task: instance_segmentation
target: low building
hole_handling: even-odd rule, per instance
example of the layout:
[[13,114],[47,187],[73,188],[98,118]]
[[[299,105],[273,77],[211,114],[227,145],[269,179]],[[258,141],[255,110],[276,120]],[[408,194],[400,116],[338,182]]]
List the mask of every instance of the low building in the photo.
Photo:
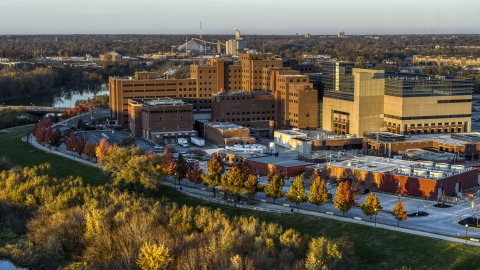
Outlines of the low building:
[[478,160],[480,157],[480,132],[441,134],[435,133],[411,135],[407,136],[383,132],[378,133],[368,133],[363,142],[363,146],[364,154],[369,155],[389,157],[393,157],[393,155],[401,155],[409,149],[418,149],[433,150],[437,152],[444,152],[456,154],[460,157],[468,161],[471,160]]
[[193,118],[192,105],[181,100],[169,98],[144,100],[138,99],[128,99],[128,105],[129,127],[133,136],[140,137],[159,143],[172,143],[176,142],[178,138],[187,138],[198,135],[193,129]]
[[478,186],[478,170],[460,165],[452,165],[445,163],[435,163],[428,161],[419,162],[376,157],[366,156],[340,162],[333,163],[325,166],[325,170],[329,176],[339,180],[343,180],[347,179],[371,189],[376,189],[386,192],[398,194],[404,196],[410,196],[433,200],[437,200],[444,195],[449,196],[456,196],[458,192]]
[[278,169],[282,173],[288,178],[295,177],[304,173],[306,167],[314,165],[313,163],[306,162],[298,160],[288,159],[272,156],[267,156],[265,157],[255,157],[249,158],[244,162],[248,162],[254,171],[256,171],[260,174],[267,175],[270,170],[274,168]]
[[218,154],[223,158],[225,163],[233,165],[241,164],[242,163],[246,160],[250,158],[266,157],[270,155],[267,154],[259,153],[260,152],[243,151],[235,149],[223,149],[216,153]]
[[219,146],[226,146],[224,145],[232,146],[236,144],[253,144],[256,142],[255,138],[249,137],[250,131],[248,127],[241,126],[226,122],[210,122],[203,120],[197,120],[196,123],[203,123],[202,131],[204,136],[205,140],[209,141]]

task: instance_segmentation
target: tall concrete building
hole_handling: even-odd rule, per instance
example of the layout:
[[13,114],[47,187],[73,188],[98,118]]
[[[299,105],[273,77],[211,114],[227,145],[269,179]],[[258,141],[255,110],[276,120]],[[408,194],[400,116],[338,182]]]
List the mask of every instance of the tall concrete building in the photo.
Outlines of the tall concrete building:
[[470,131],[471,115],[472,83],[471,79],[455,79],[428,77],[386,77],[384,71],[353,68],[352,75],[354,80],[353,90],[345,90],[339,89],[329,90],[325,89],[325,95],[323,101],[323,128],[341,134],[356,134],[360,136],[370,132],[387,131],[400,134],[435,132],[461,132]]
[[244,48],[244,42],[242,38],[240,36],[240,31],[237,29],[235,29],[235,39],[228,40],[226,43],[226,54],[229,55],[238,55],[238,54],[243,52]]

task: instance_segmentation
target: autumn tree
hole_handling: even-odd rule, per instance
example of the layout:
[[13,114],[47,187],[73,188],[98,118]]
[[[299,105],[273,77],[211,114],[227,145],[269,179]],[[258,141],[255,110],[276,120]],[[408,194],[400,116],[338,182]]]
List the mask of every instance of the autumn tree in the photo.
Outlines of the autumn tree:
[[61,145],[62,141],[62,136],[61,131],[57,128],[50,136],[48,140],[50,145],[50,146],[55,147],[59,147]]
[[112,147],[111,147],[106,138],[102,138],[98,144],[95,148],[95,153],[97,161],[97,162],[102,163],[103,158],[105,158]]
[[179,183],[180,185],[181,180],[186,177],[187,171],[188,170],[187,163],[185,159],[181,153],[179,153],[178,156],[177,161],[176,163],[173,171],[174,177]]
[[83,154],[91,160],[95,157],[95,148],[96,146],[92,141],[88,140],[85,144],[84,151],[83,149]]
[[310,187],[310,193],[308,199],[308,201],[312,204],[317,206],[317,213],[319,210],[319,206],[320,206],[328,202],[328,191],[326,185],[325,180],[320,177],[320,176],[316,175],[312,184]]
[[163,176],[172,175],[174,171],[175,167],[176,161],[172,154],[169,151],[167,147],[164,150],[161,160],[161,161],[158,165],[157,163],[157,168],[161,173],[162,171]]
[[[215,153],[211,155],[211,159],[207,162],[206,167],[206,169],[208,174],[204,174],[204,183],[208,186],[216,186],[221,184],[221,177],[224,172],[224,167],[221,156]],[[215,188],[214,190],[214,197],[215,195]]]
[[366,216],[370,216],[370,220],[372,220],[372,216],[375,215],[379,214],[378,213],[382,208],[378,199],[373,193],[370,193],[365,199],[365,200],[360,206],[361,209]]
[[140,255],[139,253],[137,264],[141,270],[163,270],[170,269],[170,266],[174,259],[171,257],[169,249],[163,245],[157,246],[159,245],[153,245],[146,243],[140,248]]
[[246,192],[247,192],[249,201],[252,200],[256,192],[258,192],[259,189],[258,184],[258,179],[257,175],[253,174],[249,174],[244,184]]
[[221,188],[232,193],[236,196],[237,200],[239,200],[240,194],[242,194],[246,192],[244,184],[245,180],[245,175],[241,169],[237,166],[232,166],[225,174],[225,175],[221,177]]
[[83,154],[86,143],[85,139],[82,135],[82,137],[76,141],[75,147],[75,151],[80,157]]
[[277,170],[271,170],[274,172],[270,174],[269,181],[268,185],[265,187],[265,191],[266,197],[271,198],[274,200],[274,204],[275,204],[275,200],[284,197],[283,186],[284,188],[284,183],[283,178],[279,171]]
[[392,210],[392,214],[397,221],[397,226],[399,226],[399,222],[407,220],[408,216],[408,211],[404,209],[404,204],[402,200],[399,200],[394,206]]
[[286,195],[286,200],[295,203],[297,207],[298,213],[299,211],[299,204],[307,201],[307,195],[304,188],[303,182],[302,175],[298,175],[294,180],[289,190]]
[[77,143],[77,139],[73,131],[70,134],[70,135],[66,142],[66,149],[67,151],[71,151],[73,152]]
[[196,184],[201,184],[203,181],[202,176],[204,172],[203,171],[200,166],[198,162],[196,162],[192,164],[189,164],[187,172],[186,177],[190,182],[194,183],[194,184],[196,188]]
[[339,183],[335,196],[334,201],[334,207],[343,212],[342,213],[344,216],[344,213],[349,211],[353,206],[354,202],[354,194],[349,182],[348,181],[344,181]]

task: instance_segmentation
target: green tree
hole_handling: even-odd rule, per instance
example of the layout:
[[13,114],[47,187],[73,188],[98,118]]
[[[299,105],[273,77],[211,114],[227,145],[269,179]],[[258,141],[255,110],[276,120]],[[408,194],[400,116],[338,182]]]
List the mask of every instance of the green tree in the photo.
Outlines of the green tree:
[[297,207],[297,211],[299,212],[299,204],[307,201],[307,195],[304,188],[303,182],[302,175],[298,175],[294,180],[289,190],[286,195],[286,200],[295,203]]
[[319,206],[323,205],[323,204],[327,203],[328,199],[328,192],[325,181],[317,175],[316,177],[315,175],[314,181],[310,187],[310,193],[308,199],[309,202],[317,206],[317,213],[319,210]]
[[343,212],[342,213],[344,216],[344,213],[349,211],[352,207],[354,203],[354,194],[349,182],[348,181],[344,181],[339,183],[335,196],[334,201],[334,207]]
[[202,175],[204,174],[203,169],[201,169],[199,163],[197,162],[192,163],[194,164],[189,164],[187,172],[186,177],[190,182],[194,183],[194,184],[196,188],[196,184],[201,184],[203,181]]
[[397,221],[397,226],[399,226],[399,222],[407,220],[408,216],[408,211],[404,209],[404,204],[402,200],[399,200],[394,206],[392,210],[392,214]]
[[179,184],[182,179],[186,177],[187,171],[188,170],[187,163],[185,159],[181,153],[179,153],[178,156],[177,161],[176,163],[173,171],[174,177],[178,182],[179,180]]
[[370,216],[370,220],[372,220],[372,216],[375,215],[377,215],[380,210],[381,212],[382,207],[377,197],[372,193],[370,193],[365,199],[365,200],[360,206],[361,209],[366,216]]
[[265,187],[265,191],[266,197],[271,198],[274,200],[274,204],[275,204],[275,200],[284,197],[284,192],[282,191],[284,186],[284,182],[282,177],[279,171],[275,171],[275,173],[272,173],[269,180],[269,184]]
[[338,261],[342,259],[342,254],[338,248],[336,244],[323,237],[320,237],[312,239],[309,245],[309,250],[307,254],[307,258],[305,264],[305,268],[308,270],[315,270],[332,269]]
[[145,243],[140,249],[140,254],[139,254],[137,263],[141,270],[160,270],[169,269],[170,265],[173,261],[173,258],[171,257],[169,249],[163,245],[157,246],[159,245],[152,245]]

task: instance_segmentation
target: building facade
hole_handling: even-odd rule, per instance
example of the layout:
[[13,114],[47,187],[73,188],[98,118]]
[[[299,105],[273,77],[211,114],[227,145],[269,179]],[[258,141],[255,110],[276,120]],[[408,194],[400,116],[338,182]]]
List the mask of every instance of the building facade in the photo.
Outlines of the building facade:
[[399,134],[447,132],[469,132],[471,125],[471,105],[473,85],[471,79],[453,79],[441,77],[430,77],[426,76],[420,77],[407,74],[398,74],[394,77],[385,75],[384,71],[379,70],[359,69],[353,68],[352,73],[354,80],[353,91],[330,90],[326,88],[323,102],[323,128],[339,134],[356,134],[360,136],[370,132],[388,131]]
[[141,137],[159,143],[172,143],[176,142],[178,138],[187,138],[198,135],[193,129],[193,105],[178,99],[166,98],[148,100],[132,99],[128,99],[129,127],[133,135],[137,137]]

